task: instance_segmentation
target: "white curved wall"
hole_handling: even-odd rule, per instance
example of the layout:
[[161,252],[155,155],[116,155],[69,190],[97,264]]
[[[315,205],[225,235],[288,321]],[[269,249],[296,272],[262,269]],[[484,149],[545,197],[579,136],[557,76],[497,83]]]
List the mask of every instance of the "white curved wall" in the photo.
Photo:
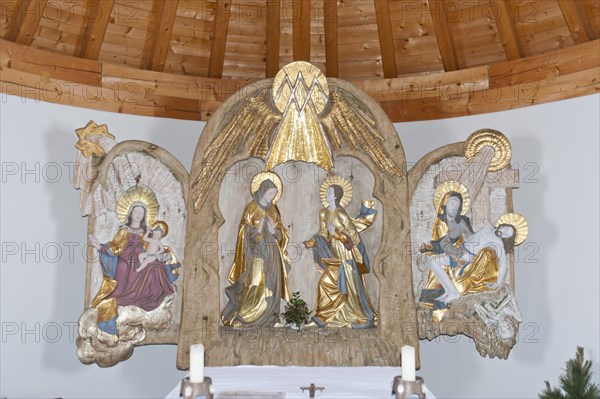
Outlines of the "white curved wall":
[[[69,172],[76,157],[74,129],[84,126],[90,119],[107,124],[117,140],[140,139],[156,143],[171,152],[189,168],[203,123],[115,114],[41,102],[0,94],[0,136],[2,169],[0,301],[1,305],[0,397],[163,397],[184,374],[175,368],[176,346],[138,347],[130,360],[110,369],[82,365],[77,359],[74,345],[75,324],[82,310],[85,272],[81,250],[85,242],[86,221],[78,216],[79,193],[73,190]],[[415,162],[430,150],[449,143],[463,140],[472,132],[483,127],[498,129],[508,136],[513,146],[513,158],[521,172],[521,188],[514,192],[515,209],[526,216],[530,224],[529,248],[521,250],[516,269],[516,292],[524,318],[519,341],[508,360],[482,359],[466,337],[447,338],[421,343],[422,374],[433,393],[442,398],[535,398],[542,389],[544,379],[556,382],[566,360],[574,355],[576,345],[584,346],[588,357],[595,361],[595,382],[600,378],[599,307],[599,177],[600,94],[574,99],[491,114],[434,121],[396,124],[409,162]]]

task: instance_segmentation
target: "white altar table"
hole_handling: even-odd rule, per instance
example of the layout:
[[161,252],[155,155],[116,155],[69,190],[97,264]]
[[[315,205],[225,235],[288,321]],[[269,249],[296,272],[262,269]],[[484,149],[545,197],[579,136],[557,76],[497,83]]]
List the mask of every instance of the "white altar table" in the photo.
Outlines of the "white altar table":
[[[300,387],[308,387],[312,382],[318,387],[326,387],[323,391],[316,391],[315,398],[358,399],[383,398],[388,399],[392,398],[391,387],[394,376],[401,374],[401,367],[288,367],[266,366],[238,366],[234,367],[205,367],[205,376],[211,377],[215,395],[215,399],[223,398],[250,398],[252,392],[256,392],[256,397],[266,397],[293,399],[302,399],[309,398],[309,391],[301,392]],[[165,398],[170,399],[179,399],[180,384],[178,383]],[[436,399],[426,386],[425,390],[427,399]],[[265,393],[279,393],[279,396],[265,396]],[[244,391],[245,395],[240,395]]]

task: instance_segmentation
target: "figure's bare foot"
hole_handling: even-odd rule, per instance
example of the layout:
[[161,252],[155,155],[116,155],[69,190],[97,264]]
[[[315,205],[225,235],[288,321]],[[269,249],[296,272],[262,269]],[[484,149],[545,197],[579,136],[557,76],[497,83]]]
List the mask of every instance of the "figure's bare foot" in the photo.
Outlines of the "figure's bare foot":
[[436,300],[445,304],[448,304],[454,301],[455,300],[460,298],[460,294],[456,293],[444,293],[444,294],[437,298],[436,299]]
[[353,329],[363,329],[374,328],[375,326],[374,320],[371,319],[364,323],[363,324],[353,323],[351,325]]
[[446,298],[447,300],[448,295],[449,294],[445,293],[439,296],[440,297],[435,298],[435,301],[442,302],[442,303],[446,303]]
[[447,304],[448,304],[460,298],[460,294],[456,294],[456,293],[454,294],[449,294],[446,299],[445,302]]

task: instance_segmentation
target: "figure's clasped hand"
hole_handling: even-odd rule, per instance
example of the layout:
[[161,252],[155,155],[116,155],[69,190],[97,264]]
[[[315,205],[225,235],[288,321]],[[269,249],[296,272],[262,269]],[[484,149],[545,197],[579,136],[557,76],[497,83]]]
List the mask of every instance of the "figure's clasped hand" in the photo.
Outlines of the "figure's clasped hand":
[[266,218],[267,222],[267,225],[268,229],[271,234],[275,234],[275,224],[273,220],[269,217]]
[[335,232],[335,227],[331,222],[327,224],[327,228],[330,235],[333,236],[334,236]]
[[347,237],[343,234],[338,233],[334,233],[333,236],[333,238],[344,243],[347,241]]
[[260,219],[258,223],[257,230],[258,228],[259,233],[262,232],[263,226],[264,226],[265,218],[264,217],[260,218]]

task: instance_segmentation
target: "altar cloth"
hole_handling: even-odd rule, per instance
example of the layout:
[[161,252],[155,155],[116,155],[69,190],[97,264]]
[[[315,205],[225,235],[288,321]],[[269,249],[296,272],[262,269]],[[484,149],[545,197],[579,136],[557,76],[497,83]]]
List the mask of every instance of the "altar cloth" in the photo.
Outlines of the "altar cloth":
[[[237,366],[233,367],[205,367],[205,376],[211,377],[216,399],[225,393],[230,394],[234,392],[258,392],[263,398],[266,393],[271,393],[285,392],[285,399],[300,399],[309,398],[308,391],[301,392],[300,387],[308,387],[312,382],[317,387],[324,387],[323,392],[316,391],[315,398],[350,399],[392,398],[391,389],[394,377],[401,374],[401,367],[309,367],[249,366]],[[174,399],[179,398],[180,390],[180,382],[167,394],[166,399]],[[426,399],[435,399],[434,395],[425,386]]]

